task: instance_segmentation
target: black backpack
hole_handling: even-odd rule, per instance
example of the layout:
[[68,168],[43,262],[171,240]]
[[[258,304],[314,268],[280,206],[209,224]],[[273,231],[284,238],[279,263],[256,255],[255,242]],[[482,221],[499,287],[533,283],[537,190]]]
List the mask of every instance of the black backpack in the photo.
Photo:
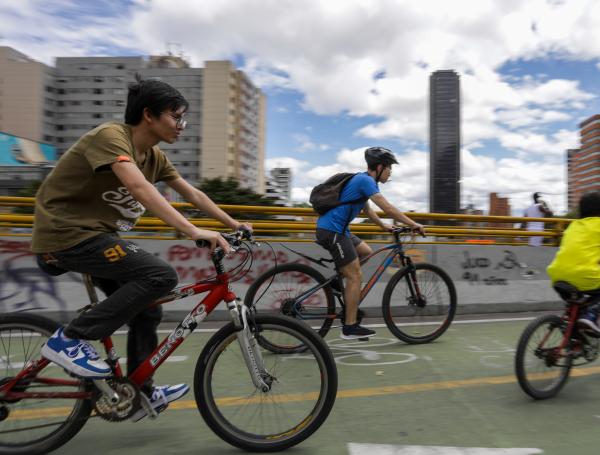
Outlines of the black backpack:
[[309,200],[312,206],[314,211],[321,215],[338,206],[344,204],[351,204],[363,201],[366,202],[366,197],[344,202],[340,202],[339,199],[341,192],[350,179],[356,175],[355,173],[338,173],[329,178],[324,182],[314,187],[311,192]]

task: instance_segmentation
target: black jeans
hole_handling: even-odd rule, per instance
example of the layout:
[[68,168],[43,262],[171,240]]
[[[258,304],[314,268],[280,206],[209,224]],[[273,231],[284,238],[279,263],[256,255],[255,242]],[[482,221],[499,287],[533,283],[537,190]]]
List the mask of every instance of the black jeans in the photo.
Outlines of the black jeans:
[[48,266],[70,271],[89,274],[94,278],[94,282],[108,297],[74,319],[65,327],[64,334],[69,337],[90,340],[97,340],[107,337],[124,324],[129,324],[128,339],[128,374],[132,373],[143,360],[156,348],[158,341],[156,330],[162,317],[162,310],[161,306],[149,307],[152,302],[165,295],[178,284],[177,274],[171,266],[159,258],[115,234],[101,234],[66,250],[38,255],[38,262],[45,271]]

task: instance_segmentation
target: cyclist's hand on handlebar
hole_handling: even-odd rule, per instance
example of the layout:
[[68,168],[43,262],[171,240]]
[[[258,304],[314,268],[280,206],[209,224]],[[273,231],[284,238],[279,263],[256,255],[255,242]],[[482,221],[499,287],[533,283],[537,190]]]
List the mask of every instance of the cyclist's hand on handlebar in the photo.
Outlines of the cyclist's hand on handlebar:
[[191,238],[199,244],[202,240],[206,241],[210,243],[210,247],[211,253],[216,247],[220,247],[227,254],[231,252],[231,247],[227,241],[222,237],[220,233],[213,231],[199,229],[198,228],[196,232]]
[[425,236],[425,230],[424,226],[418,223],[414,223],[414,224],[410,226],[413,232],[416,232],[422,235],[423,236]]
[[389,232],[393,232],[395,228],[395,226],[390,224],[384,223],[383,222],[382,229],[383,229]]
[[238,222],[236,226],[233,229],[236,231],[242,232],[244,240],[245,239],[251,239],[253,231],[253,227],[251,223],[242,223]]
[[244,223],[238,222],[236,227],[234,227],[234,230],[242,231],[246,231],[253,232],[253,227],[251,223]]

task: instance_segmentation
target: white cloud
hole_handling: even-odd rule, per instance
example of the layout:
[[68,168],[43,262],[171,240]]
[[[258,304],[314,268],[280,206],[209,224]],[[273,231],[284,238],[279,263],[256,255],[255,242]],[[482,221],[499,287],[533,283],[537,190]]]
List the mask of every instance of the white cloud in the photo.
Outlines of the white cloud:
[[300,134],[292,134],[292,138],[297,144],[294,151],[301,152],[308,152],[317,150],[322,151],[326,151],[330,149],[330,146],[326,144],[318,144],[314,143],[308,135],[300,133]]
[[[493,157],[476,155],[469,148],[464,148],[461,153],[462,163],[461,194],[463,205],[470,203],[487,212],[489,208],[489,192],[495,192],[504,197],[509,197],[514,216],[519,215],[530,203],[532,193],[538,191],[546,194],[545,198],[557,212],[566,211],[565,198],[561,195],[565,193],[565,175],[564,166],[561,162],[545,163],[517,158],[508,158],[498,159]],[[427,212],[429,208],[428,203],[428,188],[429,154],[424,151],[415,149],[396,155],[400,164],[394,166],[391,181],[380,186],[382,194],[400,210],[407,211]],[[337,153],[335,164],[312,167],[296,179],[292,194],[292,199],[299,202],[306,202],[312,188],[337,172],[360,172],[365,170],[363,155],[364,148],[354,150],[344,149]]]
[[[180,1],[175,8],[171,0],[135,0],[127,10],[108,1],[92,3],[69,0],[24,0],[3,6],[0,16],[4,43],[49,64],[52,56],[108,54],[121,47],[144,54],[164,52],[166,42],[179,42],[197,67],[205,60],[244,57],[244,69],[259,86],[299,91],[303,96],[302,108],[317,114],[369,117],[369,123],[357,129],[356,135],[374,139],[392,139],[424,149],[428,133],[428,76],[433,70],[454,68],[461,76],[462,138],[465,149],[464,166],[480,169],[481,175],[464,174],[465,194],[477,199],[477,191],[492,191],[477,182],[494,182],[493,189],[528,192],[536,182],[525,177],[539,178],[546,186],[546,175],[555,175],[565,149],[577,146],[576,124],[569,125],[596,97],[581,88],[579,82],[537,73],[524,77],[501,75],[498,70],[506,63],[539,58],[600,61],[600,2],[589,0],[554,2],[542,0],[452,0],[374,0],[367,2],[360,0],[232,0]],[[302,195],[315,180],[338,170],[357,169],[348,157],[358,157],[356,150],[340,151],[334,164],[312,168],[309,163],[301,167],[303,181],[295,182],[297,195]],[[425,209],[427,175],[408,177],[398,170],[395,175],[407,177],[403,187],[388,184],[401,207],[405,196],[410,208]],[[476,155],[483,141],[495,139],[513,155],[514,162]],[[296,136],[298,151],[323,151],[329,148],[312,135]],[[426,152],[408,152],[403,158],[420,170],[426,163]],[[523,188],[514,188],[515,180],[523,180]]]

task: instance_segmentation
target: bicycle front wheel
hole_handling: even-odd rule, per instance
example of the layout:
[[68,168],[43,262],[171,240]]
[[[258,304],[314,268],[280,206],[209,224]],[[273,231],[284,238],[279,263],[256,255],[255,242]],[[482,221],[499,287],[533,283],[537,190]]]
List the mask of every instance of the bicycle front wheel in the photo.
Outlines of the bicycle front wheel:
[[261,452],[271,452],[286,449],[306,439],[321,426],[331,411],[337,392],[337,371],[334,360],[325,342],[313,331],[305,325],[287,317],[260,314],[255,316],[254,335],[257,339],[263,336],[274,343],[304,345],[303,354],[278,354],[260,347],[265,369],[263,375],[269,378],[271,389],[264,393],[253,384],[236,336],[236,330],[233,323],[224,326],[209,340],[198,360],[194,376],[195,397],[200,413],[209,427],[226,442],[245,450]]
[[420,263],[415,265],[416,271],[412,274],[405,268],[398,271],[390,280],[384,291],[382,310],[384,319],[390,331],[399,339],[410,344],[428,343],[440,337],[450,325],[454,317],[457,305],[456,290],[450,277],[440,268],[431,264]]
[[572,365],[572,358],[567,351],[571,348],[570,344],[562,347],[566,325],[562,319],[555,315],[547,315],[534,320],[526,327],[519,340],[515,358],[515,369],[519,384],[525,393],[536,399],[544,399],[549,398],[557,394],[565,384],[569,376]]
[[[91,412],[90,400],[80,398],[51,398],[52,393],[57,393],[78,395],[85,391],[85,381],[72,378],[61,368],[49,363],[36,377],[24,379],[8,391],[44,394],[44,398],[10,398],[10,394],[0,395],[0,454],[25,454],[29,455],[46,453],[59,447],[71,439],[84,425]],[[58,324],[50,319],[30,314],[15,313],[0,316],[0,385],[9,383],[31,362],[41,359],[40,350],[51,334],[58,328]]]

